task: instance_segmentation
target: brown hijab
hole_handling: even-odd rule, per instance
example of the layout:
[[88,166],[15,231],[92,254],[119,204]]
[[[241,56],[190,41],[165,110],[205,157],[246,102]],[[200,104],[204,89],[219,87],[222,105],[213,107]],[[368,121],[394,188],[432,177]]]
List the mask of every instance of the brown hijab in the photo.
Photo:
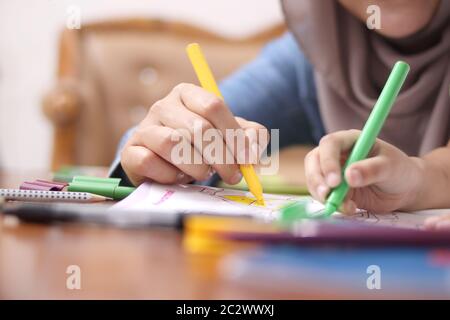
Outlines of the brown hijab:
[[[403,60],[410,64],[411,68],[409,75],[385,125],[379,137],[391,143],[410,155],[421,155],[446,144],[450,138],[450,104],[449,100],[450,86],[450,1],[442,0],[433,20],[424,29],[409,37],[400,39],[388,39],[367,28],[365,24],[346,11],[336,0],[282,0],[283,8],[288,25],[314,69],[321,115],[327,132],[354,128],[361,129],[373,106],[395,61]],[[421,50],[412,51],[407,49],[413,44],[417,47],[418,42],[422,44]]]

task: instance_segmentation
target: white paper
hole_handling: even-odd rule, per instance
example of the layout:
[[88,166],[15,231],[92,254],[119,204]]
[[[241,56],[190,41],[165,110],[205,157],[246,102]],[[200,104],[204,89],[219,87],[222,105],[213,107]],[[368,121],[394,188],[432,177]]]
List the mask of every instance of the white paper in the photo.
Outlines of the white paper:
[[[136,191],[126,198],[112,207],[114,209],[120,209],[150,212],[156,212],[161,209],[184,213],[211,214],[233,216],[247,215],[259,217],[263,219],[276,219],[279,213],[279,209],[289,203],[300,200],[307,201],[309,210],[313,212],[323,209],[323,205],[309,197],[301,196],[264,194],[266,206],[259,206],[251,193],[243,191],[195,185],[164,185],[147,182],[138,187]],[[449,212],[449,210],[434,210],[411,213],[398,213],[380,214],[370,213],[361,210],[356,215],[347,216],[337,213],[331,217],[338,219],[346,219],[362,221],[372,224],[410,228],[421,228],[425,219],[430,216]]]
[[281,207],[291,202],[305,199],[305,197],[285,195],[280,195],[264,194],[265,206],[259,206],[251,193],[243,191],[195,185],[164,185],[147,182],[138,187],[138,189],[125,199],[113,206],[113,209],[156,211],[161,208],[184,213],[212,214],[236,216],[241,215],[248,215],[271,219],[275,217]]

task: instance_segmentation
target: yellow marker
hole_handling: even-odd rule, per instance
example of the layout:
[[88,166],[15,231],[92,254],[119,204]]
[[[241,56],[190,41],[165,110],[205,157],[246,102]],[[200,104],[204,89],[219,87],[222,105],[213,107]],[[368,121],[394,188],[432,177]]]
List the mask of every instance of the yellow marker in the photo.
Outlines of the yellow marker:
[[255,205],[260,205],[257,200],[256,198],[244,196],[234,195],[225,195],[224,198],[228,199],[235,202],[247,205],[251,205],[255,203],[257,204]]
[[208,216],[206,215],[198,216],[193,215],[186,218],[184,226],[184,231],[191,234],[195,233],[196,235],[213,236],[217,237],[218,236],[228,232],[266,233],[276,233],[281,230],[277,225],[269,222],[254,220],[256,219],[241,217],[230,217]]
[[[191,43],[186,48],[187,53],[202,87],[206,90],[214,94],[223,100],[223,97],[217,85],[213,75],[198,43]],[[265,205],[263,195],[263,190],[257,175],[252,165],[240,165],[240,169],[245,180],[246,181],[250,191],[256,198],[259,205]]]

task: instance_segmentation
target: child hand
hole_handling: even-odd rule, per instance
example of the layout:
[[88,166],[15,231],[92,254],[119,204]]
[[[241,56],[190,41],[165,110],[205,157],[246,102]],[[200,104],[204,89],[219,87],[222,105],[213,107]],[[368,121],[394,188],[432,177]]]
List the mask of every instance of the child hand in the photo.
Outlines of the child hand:
[[[419,159],[408,156],[400,150],[387,142],[377,139],[368,158],[351,165],[345,170],[345,177],[350,187],[349,194],[339,211],[348,214],[354,213],[358,208],[376,212],[388,212],[401,209],[406,210],[413,202],[419,189],[422,174]],[[340,184],[341,180],[341,169],[360,133],[357,129],[332,133],[322,138],[318,146],[307,154],[305,161],[305,172],[308,188],[313,197],[324,203],[331,189]]]
[[450,231],[450,213],[448,213],[443,215],[431,217],[425,220],[425,228],[431,230],[446,230]]
[[[251,152],[254,160],[260,156],[260,151],[264,150],[268,142],[268,132],[262,125],[238,117],[234,117],[223,101],[210,92],[192,84],[183,83],[178,85],[164,98],[153,104],[144,120],[140,124],[128,141],[121,153],[121,163],[122,167],[132,183],[137,185],[147,179],[166,184],[175,183],[187,183],[193,180],[206,180],[216,171],[224,181],[230,184],[237,184],[242,178],[238,164],[247,163]],[[213,139],[208,141],[206,137],[200,135],[200,142],[195,138],[195,126],[199,126],[203,133],[209,129],[214,129],[224,137],[226,137],[225,129],[243,129],[245,133],[245,146],[242,151],[235,149],[241,145],[235,142],[234,148],[230,147],[226,140]],[[212,163],[210,159],[205,159],[205,153],[200,154],[199,149],[213,143],[221,143],[222,147],[217,149],[223,151],[223,159],[231,159],[231,162]],[[181,163],[172,157],[172,151],[181,139],[190,147],[188,154],[195,155],[200,161],[191,161],[191,156],[188,163]],[[250,130],[257,133],[255,137],[247,134]],[[222,158],[222,154],[217,156]]]

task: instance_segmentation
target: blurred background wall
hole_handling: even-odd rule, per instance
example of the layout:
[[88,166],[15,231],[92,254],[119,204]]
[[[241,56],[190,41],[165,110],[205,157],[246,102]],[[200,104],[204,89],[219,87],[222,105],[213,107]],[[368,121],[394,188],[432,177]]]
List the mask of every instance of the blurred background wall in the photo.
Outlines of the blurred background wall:
[[57,41],[60,30],[65,26],[68,15],[67,8],[74,5],[81,9],[81,23],[113,18],[130,17],[144,17],[167,18],[196,25],[229,37],[245,37],[282,21],[282,16],[278,0],[94,0],[0,0],[0,167],[20,171],[48,168],[51,148],[51,127],[41,112],[41,99],[44,92],[54,83],[57,58]]

